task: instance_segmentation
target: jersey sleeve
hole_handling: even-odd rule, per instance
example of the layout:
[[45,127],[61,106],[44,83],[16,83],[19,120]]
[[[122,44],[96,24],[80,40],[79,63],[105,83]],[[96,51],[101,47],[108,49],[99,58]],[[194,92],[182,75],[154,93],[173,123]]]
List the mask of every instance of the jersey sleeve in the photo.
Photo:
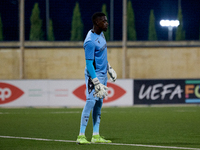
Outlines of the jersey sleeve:
[[96,75],[95,70],[93,64],[93,60],[86,59],[86,66],[89,73],[92,79],[96,78]]
[[95,46],[93,42],[89,41],[84,44],[85,55],[85,59],[95,60],[94,59]]

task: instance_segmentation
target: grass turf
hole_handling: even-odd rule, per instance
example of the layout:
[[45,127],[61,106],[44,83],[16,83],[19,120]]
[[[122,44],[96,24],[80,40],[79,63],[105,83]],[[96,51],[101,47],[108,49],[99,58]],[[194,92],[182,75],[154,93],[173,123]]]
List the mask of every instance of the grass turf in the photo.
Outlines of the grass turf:
[[[102,108],[102,116],[100,128],[100,134],[106,138],[112,140],[113,143],[134,144],[151,145],[183,147],[188,148],[200,148],[200,107],[196,106],[191,106],[189,107],[128,107],[120,108],[116,107],[106,108]],[[82,108],[22,108],[14,109],[0,108],[0,136],[26,137],[47,139],[66,140],[75,141],[79,132],[79,127]],[[4,138],[0,137],[0,150],[58,150],[56,149],[62,150],[66,149],[73,150],[98,150],[120,150],[124,149],[129,150],[149,150],[170,149],[166,147],[160,148],[153,147],[153,148],[142,146],[114,145],[102,145],[98,144],[84,145],[77,145],[73,142],[44,141],[21,139]],[[90,141],[92,134],[92,119],[91,116],[86,131],[86,136]]]

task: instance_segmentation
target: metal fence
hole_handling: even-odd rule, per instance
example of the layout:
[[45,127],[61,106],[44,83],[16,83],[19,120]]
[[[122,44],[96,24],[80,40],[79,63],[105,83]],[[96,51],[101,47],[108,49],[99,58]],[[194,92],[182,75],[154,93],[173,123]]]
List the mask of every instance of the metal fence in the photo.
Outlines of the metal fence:
[[[35,3],[38,3],[40,11],[40,17],[42,21],[42,29],[44,33],[44,40],[47,40],[47,33],[48,19],[52,19],[53,23],[53,28],[55,39],[55,41],[69,41],[71,34],[71,25],[74,7],[77,1],[80,7],[81,18],[84,26],[83,32],[84,38],[87,33],[92,27],[91,17],[94,12],[101,11],[103,4],[105,4],[109,22],[110,26],[110,31],[111,40],[117,41],[121,41],[123,36],[123,0],[102,0],[100,1],[94,0],[31,0],[24,0],[24,20],[25,40],[29,40],[31,23],[30,24],[30,19],[32,12],[33,7]],[[183,17],[183,25],[186,35],[186,40],[199,40],[199,30],[200,20],[198,19],[200,16],[200,1],[193,1],[191,2],[187,0],[181,2],[181,0],[152,0],[148,1],[144,0],[125,0],[132,2],[132,7],[134,11],[135,18],[135,24],[137,35],[137,41],[144,41],[148,40],[149,22],[150,10],[154,9],[155,21],[155,26],[158,38],[158,41],[168,40],[168,29],[160,26],[159,21],[162,19],[177,19],[179,5],[181,5]],[[20,8],[19,4],[21,0],[0,0],[0,10],[1,18],[3,26],[3,41],[19,41],[19,36]],[[174,38],[176,29],[175,28],[173,32],[173,36]]]

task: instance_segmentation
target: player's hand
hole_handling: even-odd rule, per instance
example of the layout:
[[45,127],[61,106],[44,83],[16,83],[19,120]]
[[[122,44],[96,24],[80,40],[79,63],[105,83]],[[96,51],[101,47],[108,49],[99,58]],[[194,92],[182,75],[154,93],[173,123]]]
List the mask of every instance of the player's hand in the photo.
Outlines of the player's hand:
[[117,78],[117,75],[113,68],[111,67],[109,63],[108,64],[108,72],[110,76],[110,80],[113,82],[115,82]]
[[94,96],[101,98],[106,98],[104,97],[108,95],[108,92],[107,94],[108,87],[104,85],[99,82],[98,78],[94,78],[93,80],[92,78],[92,81],[95,87],[95,91]]

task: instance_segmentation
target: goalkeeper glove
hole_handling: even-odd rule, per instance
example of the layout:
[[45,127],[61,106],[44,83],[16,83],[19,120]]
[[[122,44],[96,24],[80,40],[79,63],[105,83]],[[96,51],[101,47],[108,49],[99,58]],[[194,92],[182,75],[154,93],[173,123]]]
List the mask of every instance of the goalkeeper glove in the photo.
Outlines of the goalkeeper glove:
[[107,94],[108,87],[100,83],[97,77],[93,79],[92,80],[92,81],[95,87],[95,91],[94,96],[101,98],[105,98],[106,95],[107,97],[108,93]]
[[108,72],[111,78],[109,79],[113,82],[115,82],[117,78],[117,75],[113,68],[111,67],[109,63],[108,64]]

